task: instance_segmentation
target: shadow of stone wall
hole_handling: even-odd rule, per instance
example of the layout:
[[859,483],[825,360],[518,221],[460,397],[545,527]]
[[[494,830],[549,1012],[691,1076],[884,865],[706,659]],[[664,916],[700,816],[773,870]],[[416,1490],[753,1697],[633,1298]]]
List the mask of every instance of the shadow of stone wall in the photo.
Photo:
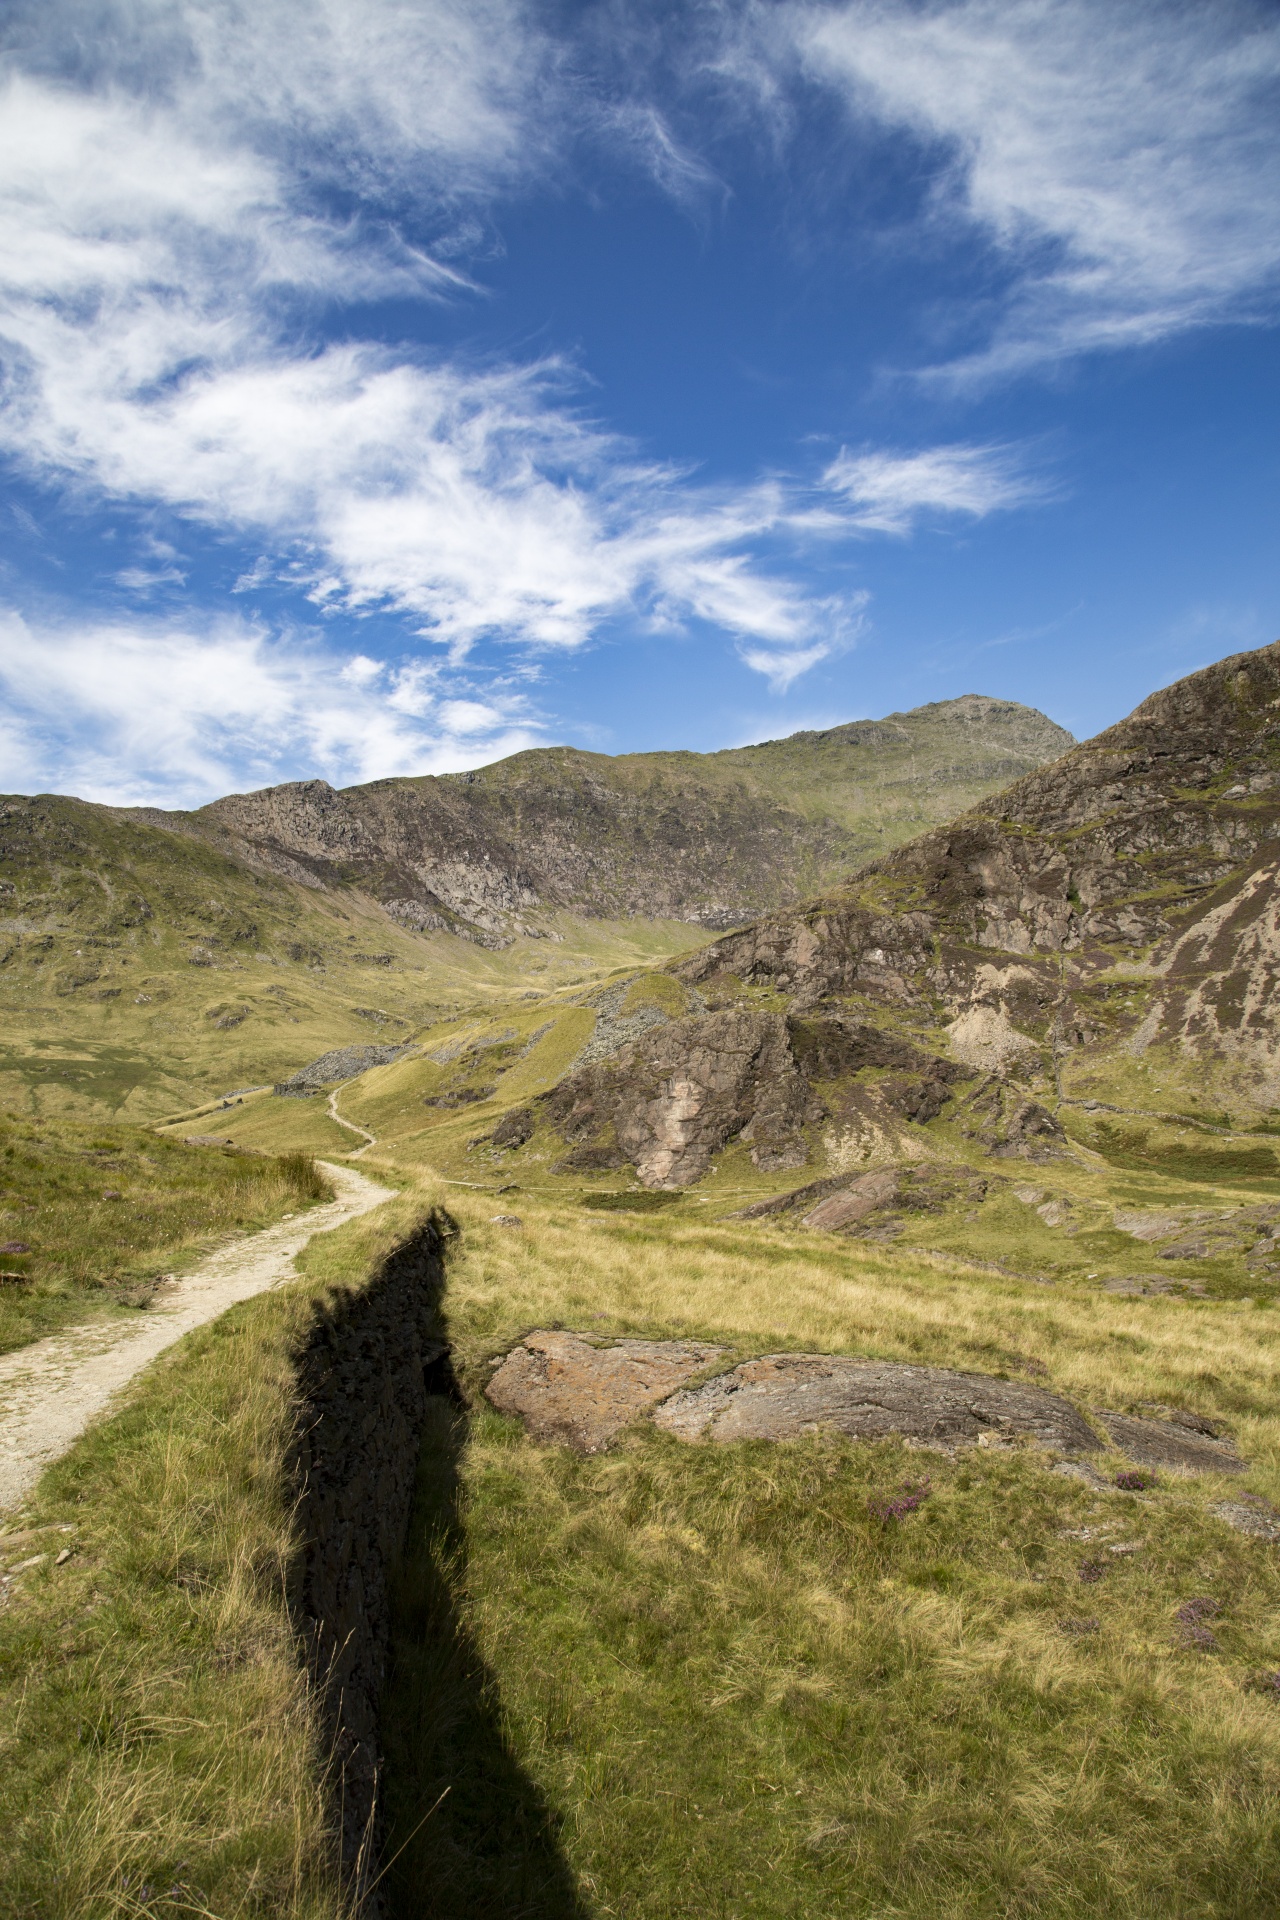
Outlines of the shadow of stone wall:
[[358,1909],[367,1916],[380,1910],[376,1888],[382,1772],[377,1713],[387,1671],[390,1629],[389,1585],[405,1542],[426,1415],[433,1398],[455,1392],[441,1318],[445,1245],[456,1229],[447,1215],[437,1210],[413,1236],[390,1254],[364,1288],[337,1291],[319,1308],[295,1358],[298,1399],[296,1436],[289,1463],[296,1494],[298,1550],[288,1581],[289,1604],[321,1707],[344,1875]]

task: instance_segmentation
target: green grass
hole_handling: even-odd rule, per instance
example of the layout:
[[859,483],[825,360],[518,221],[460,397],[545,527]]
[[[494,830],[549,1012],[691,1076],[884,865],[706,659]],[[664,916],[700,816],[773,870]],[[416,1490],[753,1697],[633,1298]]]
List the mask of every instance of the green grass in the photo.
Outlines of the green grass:
[[296,1384],[291,1357],[334,1281],[357,1286],[423,1214],[420,1200],[408,1196],[322,1238],[321,1272],[245,1303],[176,1345],[131,1386],[122,1409],[99,1423],[43,1476],[25,1512],[5,1517],[0,1566],[20,1569],[0,1614],[0,1905],[7,1920],[131,1920],[143,1914],[223,1920],[349,1920],[337,1876],[325,1781],[326,1751],[285,1603],[287,1571],[300,1549],[287,1461],[293,1430]]
[[[880,1248],[699,1217],[685,1200],[648,1216],[592,1211],[523,1191],[523,1234],[492,1225],[494,1200],[453,1187],[448,1200],[465,1229],[446,1296],[455,1357],[474,1409],[469,1420],[441,1409],[423,1458],[416,1521],[404,1566],[386,1714],[396,1917],[598,1916],[909,1917],[1259,1916],[1280,1900],[1280,1707],[1250,1681],[1280,1665],[1280,1573],[1274,1549],[1232,1533],[1211,1511],[1223,1494],[1280,1495],[1280,1334],[1267,1311],[1244,1303],[1125,1299],[930,1266],[908,1248]],[[1053,1474],[1033,1448],[943,1456],[821,1435],[785,1445],[685,1446],[638,1424],[611,1454],[590,1460],[532,1442],[482,1400],[486,1363],[530,1326],[560,1324],[599,1332],[708,1337],[736,1351],[840,1351],[1034,1377],[1083,1406],[1176,1405],[1227,1421],[1253,1468],[1243,1480],[1167,1480],[1145,1494],[1099,1493]],[[1197,1596],[1218,1602],[1211,1649],[1188,1645],[1175,1615]],[[931,1495],[899,1524],[879,1519],[875,1504],[928,1475]]]
[[255,1157],[214,1148],[195,1148],[128,1125],[77,1126],[67,1121],[0,1117],[0,1244],[30,1250],[0,1254],[0,1270],[13,1277],[0,1284],[0,1353],[96,1311],[145,1306],[161,1279],[184,1269],[226,1236],[266,1226],[283,1215],[331,1197],[330,1187],[304,1153]]

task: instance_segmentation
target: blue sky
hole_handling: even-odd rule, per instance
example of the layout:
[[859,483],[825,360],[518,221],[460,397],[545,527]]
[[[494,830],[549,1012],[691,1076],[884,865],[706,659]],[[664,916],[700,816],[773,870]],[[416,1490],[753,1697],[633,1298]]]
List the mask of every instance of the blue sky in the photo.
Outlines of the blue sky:
[[1274,5],[1083,0],[859,0],[521,6],[510,0],[21,0],[8,8],[0,120],[0,787],[169,806],[315,774],[337,783],[476,765],[531,744],[712,749],[978,690],[1034,703],[1084,737],[1178,674],[1280,635],[1276,517],[1280,440],[1280,10]]

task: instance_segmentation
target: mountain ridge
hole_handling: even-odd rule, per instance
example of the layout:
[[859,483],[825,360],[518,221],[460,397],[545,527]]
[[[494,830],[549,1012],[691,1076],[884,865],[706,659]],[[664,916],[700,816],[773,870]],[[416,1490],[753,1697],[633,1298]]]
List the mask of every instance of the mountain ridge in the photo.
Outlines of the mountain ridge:
[[189,814],[145,813],[151,823],[203,835],[235,856],[315,887],[361,885],[407,928],[454,932],[485,945],[540,931],[540,913],[558,908],[593,917],[679,919],[716,931],[802,898],[1028,766],[1041,764],[1074,743],[1070,735],[1036,710],[979,694],[704,756],[684,751],[604,756],[565,746],[534,749],[461,774],[390,778],[340,790],[313,779],[225,797]]

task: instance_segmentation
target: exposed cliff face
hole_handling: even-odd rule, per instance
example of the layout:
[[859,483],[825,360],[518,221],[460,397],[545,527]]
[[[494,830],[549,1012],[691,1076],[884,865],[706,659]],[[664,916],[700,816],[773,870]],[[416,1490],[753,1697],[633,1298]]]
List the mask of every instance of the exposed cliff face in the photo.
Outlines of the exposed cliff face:
[[803,899],[871,856],[1071,744],[1071,737],[1036,711],[976,695],[907,713],[721,754],[666,753],[610,757],[563,748],[535,750],[470,774],[384,781],[337,792],[321,781],[300,782],[220,800],[192,815],[146,817],[212,839],[224,852],[313,887],[353,886],[373,895],[393,918],[413,930],[447,929],[489,946],[542,930],[542,914],[561,909],[588,916],[684,920],[713,929],[739,924],[764,910]]

